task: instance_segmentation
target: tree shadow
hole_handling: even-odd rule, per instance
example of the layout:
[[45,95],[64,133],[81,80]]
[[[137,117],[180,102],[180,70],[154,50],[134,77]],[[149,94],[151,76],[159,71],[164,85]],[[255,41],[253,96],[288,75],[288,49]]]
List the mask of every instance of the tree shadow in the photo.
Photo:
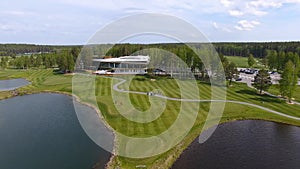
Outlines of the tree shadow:
[[249,97],[248,99],[254,100],[257,101],[271,103],[271,102],[274,103],[280,103],[283,101],[279,99],[268,95],[266,94],[261,94],[263,95],[258,94],[256,90],[248,90],[244,89],[242,90],[236,91],[236,93],[243,94],[251,95],[252,96],[256,96],[254,97]]
[[64,72],[59,69],[55,69],[52,71],[54,75],[58,75],[65,74],[65,72]]
[[134,80],[139,81],[145,81],[146,79],[142,77],[136,77],[138,78],[134,78]]
[[249,90],[243,89],[235,92],[241,94],[255,95],[257,96],[258,95],[256,91],[254,90]]
[[282,100],[281,100],[277,98],[272,97],[267,95],[263,95],[263,97],[251,98],[251,100],[259,101],[263,103],[265,102],[268,103],[281,103],[286,101]]

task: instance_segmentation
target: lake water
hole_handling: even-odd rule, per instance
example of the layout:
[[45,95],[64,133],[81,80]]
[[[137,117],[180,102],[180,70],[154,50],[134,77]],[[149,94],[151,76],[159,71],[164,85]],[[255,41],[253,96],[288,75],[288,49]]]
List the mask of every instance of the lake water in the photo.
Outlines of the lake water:
[[[90,169],[97,161],[103,169],[105,165],[109,160],[110,154],[97,146],[85,133],[78,122],[71,97],[59,94],[33,94],[0,101],[0,169],[86,169]],[[86,112],[96,113],[94,110],[86,106],[82,105]],[[94,121],[98,120],[96,117]]]
[[175,169],[298,169],[300,166],[300,128],[298,127],[263,121],[239,121],[235,122],[232,122],[220,125],[211,138],[203,144],[199,144],[197,138],[174,164],[172,168]]
[[25,79],[20,78],[18,79],[2,80],[0,80],[0,91],[7,91],[16,89],[27,85],[31,83],[29,82]]

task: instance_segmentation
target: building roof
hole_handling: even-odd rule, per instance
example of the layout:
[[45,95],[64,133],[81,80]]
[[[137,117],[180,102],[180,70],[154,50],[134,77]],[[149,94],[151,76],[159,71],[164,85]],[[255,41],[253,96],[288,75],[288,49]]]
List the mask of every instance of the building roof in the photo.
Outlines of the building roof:
[[150,57],[148,56],[139,55],[137,56],[124,56],[117,58],[112,58],[98,59],[94,59],[92,60],[98,62],[113,63],[143,63],[148,64],[150,61]]

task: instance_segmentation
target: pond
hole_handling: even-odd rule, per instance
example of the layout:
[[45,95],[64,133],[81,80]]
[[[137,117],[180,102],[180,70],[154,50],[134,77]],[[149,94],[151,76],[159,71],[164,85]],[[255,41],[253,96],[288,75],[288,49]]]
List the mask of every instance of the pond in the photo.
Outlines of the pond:
[[27,85],[31,83],[25,79],[20,78],[18,79],[2,80],[0,80],[0,91],[8,91],[16,89]]
[[263,121],[237,121],[220,125],[210,139],[203,144],[199,144],[197,139],[187,148],[181,156],[174,164],[171,168],[176,169],[197,169],[201,168],[206,169],[252,169],[256,168],[271,169],[295,169],[300,167],[300,128],[298,127]]
[[[16,169],[18,168],[25,169],[90,169],[98,162],[100,168],[104,168],[109,159],[111,154],[97,146],[85,133],[78,120],[75,112],[72,98],[68,96],[59,94],[35,94],[11,98],[0,102],[0,169]],[[92,113],[97,117],[96,113],[92,108],[81,105],[85,112]],[[100,120],[97,118],[93,118],[94,121]]]

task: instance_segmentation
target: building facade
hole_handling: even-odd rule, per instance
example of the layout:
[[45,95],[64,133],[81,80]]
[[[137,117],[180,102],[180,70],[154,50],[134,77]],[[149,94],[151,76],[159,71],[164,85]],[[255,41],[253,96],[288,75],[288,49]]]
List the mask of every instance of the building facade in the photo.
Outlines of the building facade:
[[139,55],[137,56],[124,56],[116,58],[115,58],[93,59],[94,64],[97,65],[98,68],[96,72],[93,73],[97,74],[146,74],[147,72],[147,68],[149,64],[150,60],[150,56],[145,56]]

